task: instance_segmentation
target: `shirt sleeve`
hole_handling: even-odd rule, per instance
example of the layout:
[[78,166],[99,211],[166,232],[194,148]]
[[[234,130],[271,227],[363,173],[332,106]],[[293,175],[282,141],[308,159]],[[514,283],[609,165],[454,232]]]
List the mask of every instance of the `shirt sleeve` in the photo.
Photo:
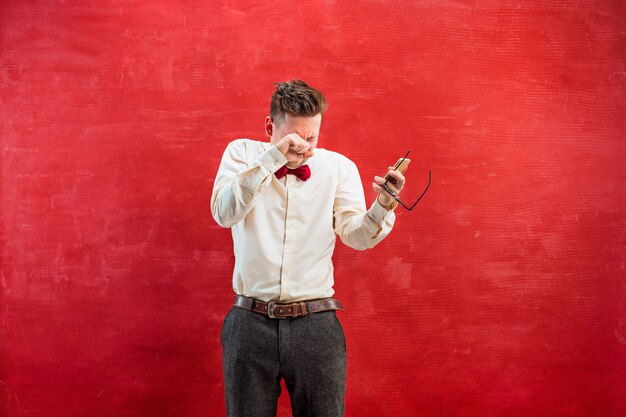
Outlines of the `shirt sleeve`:
[[377,198],[367,211],[366,209],[364,191],[356,165],[351,161],[339,181],[334,203],[334,232],[339,236],[343,243],[357,250],[372,248],[387,236],[395,223],[395,215],[393,211],[395,204],[388,210],[379,203]]
[[271,182],[271,176],[279,168],[287,163],[286,157],[273,145],[267,150],[254,159],[248,162],[246,142],[242,140],[236,140],[229,144],[223,155],[214,184],[211,199],[211,212],[216,222],[223,227],[230,227],[242,220],[254,206],[257,198]]

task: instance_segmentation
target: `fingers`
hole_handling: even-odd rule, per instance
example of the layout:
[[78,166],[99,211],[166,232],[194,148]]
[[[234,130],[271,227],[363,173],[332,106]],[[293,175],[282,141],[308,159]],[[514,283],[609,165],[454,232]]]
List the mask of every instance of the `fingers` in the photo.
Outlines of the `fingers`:
[[291,133],[282,138],[276,145],[278,149],[282,152],[290,163],[297,163],[301,162],[305,159],[310,158],[314,155],[310,143],[305,140],[296,133]]
[[380,185],[375,182],[372,182],[372,186],[373,188],[378,194],[389,195],[389,192],[386,190]]
[[280,140],[276,145],[279,150],[286,156],[289,158],[290,155],[301,154],[303,155],[310,150],[310,144],[296,133],[292,133],[287,135]]
[[309,151],[310,147],[310,146],[306,141],[303,145],[302,143],[291,144],[289,148],[290,151],[300,154],[303,154]]
[[386,183],[387,187],[391,189],[392,191],[396,192],[400,192],[403,187],[405,183],[405,178],[401,174],[391,171],[387,174],[392,178],[388,180],[383,177],[375,176],[374,179],[376,183],[381,185]]
[[315,153],[310,149],[311,147],[310,143],[295,133],[285,136],[288,138],[290,145],[288,151],[286,155],[287,159],[292,163],[301,163],[304,159],[311,158]]
[[[374,177],[374,181],[372,184],[373,187],[379,194],[388,195],[391,193],[390,192],[397,196],[400,192],[404,186],[405,182],[405,178],[401,172],[392,169],[394,168],[390,166],[387,175],[393,179],[394,181],[389,180],[389,181],[382,177],[376,176]],[[387,191],[382,185],[386,183]]]
[[374,179],[375,183],[378,184],[382,185],[383,184],[386,182],[385,178],[377,176],[375,176]]
[[386,182],[386,186],[394,195],[399,193],[399,191],[397,187],[398,186],[391,183],[392,182],[387,182],[383,177],[375,176],[374,179],[373,185],[374,189],[381,193],[385,194],[389,194],[389,193],[383,186]]
[[286,136],[289,141],[289,149],[294,152],[299,154],[303,154],[310,150],[310,144],[296,133],[293,133]]
[[395,187],[399,190],[403,187],[405,182],[405,178],[402,173],[398,172],[400,171],[394,170],[393,169],[388,171],[388,175],[396,180],[394,183]]

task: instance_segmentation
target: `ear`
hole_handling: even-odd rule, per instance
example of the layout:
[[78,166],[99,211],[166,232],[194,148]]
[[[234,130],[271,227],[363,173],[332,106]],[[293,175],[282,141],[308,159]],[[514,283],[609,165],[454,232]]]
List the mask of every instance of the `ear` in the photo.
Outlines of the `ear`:
[[265,120],[265,131],[268,136],[271,137],[273,133],[273,128],[274,128],[273,124],[273,120],[271,116],[267,116]]

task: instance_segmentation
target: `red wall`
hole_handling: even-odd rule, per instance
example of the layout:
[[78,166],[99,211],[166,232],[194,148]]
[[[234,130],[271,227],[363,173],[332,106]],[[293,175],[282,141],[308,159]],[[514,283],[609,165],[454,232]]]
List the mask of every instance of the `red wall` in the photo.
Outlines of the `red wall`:
[[[626,126],[626,4],[621,1],[333,1],[93,1],[5,1],[0,3],[0,129],[1,136],[0,415],[14,417],[184,417],[224,415],[219,330],[231,300],[232,254],[230,232],[215,225],[208,210],[212,184],[223,149],[232,138],[263,138],[263,118],[267,114],[273,82],[299,77],[324,90],[330,103],[319,145],[342,152],[359,164],[369,201],[374,199],[369,180],[410,148],[413,159],[405,198],[418,197],[432,168],[432,189],[412,213],[400,211],[391,236],[372,251],[356,252],[339,245],[335,256],[337,296],[348,306],[342,318],[350,348],[346,416],[492,417],[626,416]],[[288,401],[282,398],[280,416],[288,415]]]

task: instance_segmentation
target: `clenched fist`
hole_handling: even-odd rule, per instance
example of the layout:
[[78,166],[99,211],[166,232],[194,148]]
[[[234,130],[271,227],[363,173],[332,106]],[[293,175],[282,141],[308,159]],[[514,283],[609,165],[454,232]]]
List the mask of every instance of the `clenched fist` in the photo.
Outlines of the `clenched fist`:
[[292,167],[296,167],[300,165],[304,159],[312,157],[314,154],[310,149],[311,145],[309,143],[296,133],[292,133],[283,137],[281,140],[277,142],[275,146],[284,154],[288,161],[288,166]]

